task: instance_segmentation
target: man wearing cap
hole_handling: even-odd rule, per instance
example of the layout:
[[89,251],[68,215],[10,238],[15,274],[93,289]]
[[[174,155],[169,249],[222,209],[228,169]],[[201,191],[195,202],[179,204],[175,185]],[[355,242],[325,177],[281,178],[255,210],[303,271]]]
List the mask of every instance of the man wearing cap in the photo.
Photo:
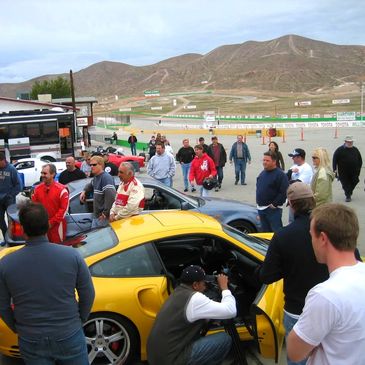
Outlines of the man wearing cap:
[[[275,233],[270,243],[264,262],[257,271],[258,279],[265,284],[270,284],[284,278],[284,292],[285,296],[284,315],[284,325],[287,336],[302,312],[308,291],[317,284],[328,279],[328,271],[327,266],[317,263],[312,246],[311,236],[309,232],[310,226],[310,214],[315,205],[313,193],[310,186],[302,182],[295,182],[288,187],[287,196],[289,204],[294,213],[294,221],[290,224]],[[306,360],[298,363],[292,362],[288,359],[288,365],[299,364],[305,364]]]
[[235,299],[228,288],[228,277],[222,274],[217,275],[217,281],[222,293],[222,302],[215,302],[203,294],[206,287],[204,270],[200,266],[192,265],[184,269],[180,278],[181,283],[163,305],[155,320],[147,342],[147,355],[149,365],[184,365],[188,364],[211,365],[219,365],[226,357],[231,347],[231,338],[227,333],[222,332],[207,336],[201,338],[200,333],[209,319],[228,319],[236,316],[236,304]]
[[199,140],[199,144],[203,147],[203,151],[204,153],[208,153],[208,146],[209,145],[205,144],[205,140],[204,137],[200,137]]
[[224,175],[223,174],[223,167],[224,167],[227,160],[227,157],[225,149],[222,144],[218,142],[218,138],[214,135],[211,140],[212,140],[212,144],[208,147],[208,154],[211,158],[214,161],[217,173],[218,180],[218,184],[215,189],[216,193],[221,187]]
[[346,136],[344,144],[336,149],[333,156],[333,169],[341,183],[343,189],[345,194],[346,202],[350,202],[353,191],[359,181],[359,177],[362,165],[362,158],[359,150],[355,147],[353,145],[354,140],[353,140],[352,136]]
[[304,150],[299,148],[295,148],[292,153],[288,154],[288,156],[292,157],[294,164],[289,170],[291,174],[289,180],[296,181],[294,180],[299,180],[305,183],[306,184],[310,185],[312,178],[313,174],[313,170],[309,164],[305,162],[305,158],[306,154]]

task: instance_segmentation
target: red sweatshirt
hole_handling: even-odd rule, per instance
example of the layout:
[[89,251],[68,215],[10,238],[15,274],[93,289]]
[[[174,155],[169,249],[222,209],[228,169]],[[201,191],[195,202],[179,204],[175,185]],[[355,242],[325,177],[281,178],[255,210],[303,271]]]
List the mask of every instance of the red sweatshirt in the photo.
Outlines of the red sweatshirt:
[[190,182],[191,182],[195,179],[197,185],[202,185],[205,178],[209,177],[210,175],[215,176],[216,176],[217,172],[216,170],[214,161],[205,153],[203,153],[202,157],[195,156],[193,160],[192,161],[190,169],[189,178]]

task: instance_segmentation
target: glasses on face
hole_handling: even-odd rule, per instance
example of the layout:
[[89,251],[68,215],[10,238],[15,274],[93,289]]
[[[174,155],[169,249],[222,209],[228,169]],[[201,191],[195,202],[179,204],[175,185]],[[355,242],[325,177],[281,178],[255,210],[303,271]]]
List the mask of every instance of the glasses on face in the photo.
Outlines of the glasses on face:
[[318,159],[320,158],[316,156],[312,156],[312,159]]
[[90,166],[97,166],[99,164],[95,163],[91,163]]

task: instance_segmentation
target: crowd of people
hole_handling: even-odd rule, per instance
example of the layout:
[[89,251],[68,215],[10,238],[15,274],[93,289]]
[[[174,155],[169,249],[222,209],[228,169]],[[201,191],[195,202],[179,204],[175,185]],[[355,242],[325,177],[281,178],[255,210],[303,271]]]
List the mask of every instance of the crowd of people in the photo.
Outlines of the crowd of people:
[[[268,284],[283,279],[285,300],[284,309],[284,325],[286,333],[288,364],[358,364],[365,341],[365,269],[356,246],[359,230],[359,223],[355,211],[348,206],[332,203],[332,183],[337,176],[345,193],[345,202],[351,202],[353,191],[359,181],[362,158],[351,136],[346,136],[344,143],[333,153],[332,166],[328,151],[320,146],[311,151],[313,169],[306,161],[306,151],[296,147],[289,155],[294,163],[286,172],[284,160],[277,143],[271,141],[262,159],[263,169],[256,179],[256,201],[263,231],[274,232],[264,261],[255,273],[258,282]],[[89,273],[83,259],[74,251],[52,243],[61,243],[65,237],[69,194],[64,184],[89,176],[94,177],[85,187],[79,198],[83,204],[91,193],[93,197],[93,227],[102,227],[116,220],[139,214],[144,208],[144,187],[134,174],[133,164],[126,162],[116,168],[121,184],[116,188],[108,156],[87,155],[81,169],[76,168],[73,156],[66,159],[66,169],[56,182],[56,168],[51,162],[44,165],[41,172],[41,182],[35,189],[30,202],[20,209],[19,218],[26,236],[25,248],[0,260],[0,315],[8,326],[18,333],[20,351],[27,364],[33,364],[50,354],[61,363],[64,359],[63,351],[57,352],[47,347],[48,343],[59,342],[65,347],[75,344],[84,344],[85,339],[80,328],[89,314],[94,297],[94,291]],[[190,266],[182,270],[180,284],[163,305],[155,321],[147,342],[148,364],[219,364],[229,355],[232,340],[227,333],[199,336],[206,320],[232,318],[236,316],[235,299],[228,287],[228,277],[223,274],[218,275],[218,284],[222,294],[221,302],[213,301],[204,295],[206,274],[201,266]],[[150,139],[147,174],[171,188],[176,171],[176,162],[181,165],[185,192],[199,190],[201,196],[208,197],[213,186],[219,192],[223,183],[227,152],[215,135],[208,146],[202,136],[193,148],[185,137],[175,159],[167,137],[159,135]],[[3,236],[6,232],[5,211],[22,188],[15,169],[6,160],[4,154],[0,153],[0,222]],[[235,184],[246,185],[246,166],[252,159],[249,149],[242,135],[238,135],[228,154],[228,161],[234,164]],[[31,294],[24,300],[24,283],[13,279],[15,270],[21,270],[22,277],[32,277],[34,282],[26,292]],[[83,345],[69,357],[79,364],[87,364],[87,347]],[[289,224],[283,228],[282,213],[284,204],[289,205]],[[52,292],[46,296],[41,293],[34,295],[41,287],[50,287]],[[42,317],[39,308],[50,308],[52,315]],[[17,312],[12,311],[12,303],[16,306]],[[75,298],[75,289],[79,296],[79,302]],[[63,303],[63,309],[58,306],[59,300]],[[26,316],[28,312],[32,313],[31,320]],[[34,266],[34,260],[42,264]]]

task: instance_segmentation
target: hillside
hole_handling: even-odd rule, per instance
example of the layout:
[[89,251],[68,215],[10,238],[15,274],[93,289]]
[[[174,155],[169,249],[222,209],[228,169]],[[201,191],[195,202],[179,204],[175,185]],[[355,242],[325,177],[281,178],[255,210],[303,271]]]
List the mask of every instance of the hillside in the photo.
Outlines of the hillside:
[[[138,67],[122,63],[105,61],[94,64],[78,72],[74,72],[76,95],[90,95],[99,97],[113,95],[140,95],[145,89],[157,89],[162,91],[191,90],[205,88],[217,90],[234,90],[242,89],[265,90],[275,92],[296,92],[311,91],[321,88],[330,87],[347,82],[354,82],[365,81],[365,47],[353,45],[337,45],[310,39],[294,35],[288,35],[273,40],[261,42],[250,41],[240,44],[221,46],[204,55],[194,54],[187,54],[171,58],[152,65]],[[19,84],[0,84],[0,95],[14,97],[17,90],[29,90],[34,81],[59,76],[57,75],[42,76]]]

